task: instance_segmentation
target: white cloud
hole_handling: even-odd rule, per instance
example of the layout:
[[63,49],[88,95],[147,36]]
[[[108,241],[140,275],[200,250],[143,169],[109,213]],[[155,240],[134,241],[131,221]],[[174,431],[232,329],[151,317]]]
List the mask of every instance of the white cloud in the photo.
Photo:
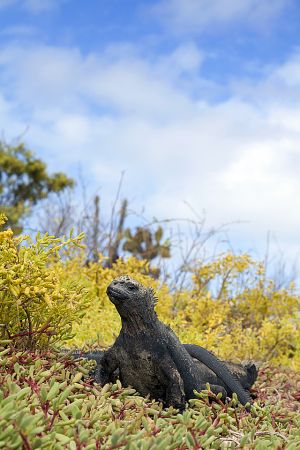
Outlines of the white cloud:
[[198,33],[213,27],[214,32],[219,28],[238,21],[257,27],[263,24],[270,25],[270,21],[276,18],[282,10],[286,8],[291,2],[290,0],[188,0],[162,0],[151,8],[152,12],[156,15],[157,19],[166,24],[173,33],[189,32]]
[[292,88],[296,87],[300,88],[300,54],[298,50],[290,59],[276,70],[273,75],[283,81],[287,86]]
[[167,71],[172,78],[172,73],[178,75],[185,73],[192,73],[199,70],[205,58],[205,56],[193,42],[187,42],[180,45],[172,52],[168,56],[164,55],[161,59],[160,65],[163,71]]
[[[269,229],[275,232],[284,249],[285,242],[290,253],[299,251],[290,241],[297,242],[300,223],[300,210],[297,206],[300,189],[300,130],[299,125],[300,111],[294,100],[294,89],[288,87],[294,75],[285,68],[294,63],[294,74],[299,69],[300,61],[294,54],[289,61],[267,73],[265,79],[253,86],[237,89],[222,102],[210,103],[204,88],[194,97],[184,82],[188,73],[193,85],[206,86],[199,72],[203,56],[193,43],[188,43],[165,56],[150,61],[143,58],[136,52],[118,53],[117,48],[98,54],[82,55],[78,50],[38,46],[24,49],[9,47],[0,51],[0,121],[7,135],[13,137],[24,131],[27,124],[31,126],[25,137],[30,146],[47,159],[51,169],[67,170],[81,162],[89,179],[101,188],[101,198],[112,199],[122,170],[126,171],[124,192],[135,205],[145,205],[149,216],[166,217],[188,216],[190,212],[184,203],[185,199],[198,211],[206,210],[211,225],[240,220],[247,222],[235,233],[244,249],[250,247],[254,241],[262,241]],[[279,105],[281,89],[285,89],[285,103]]]
[[[175,87],[175,82],[179,80],[182,73],[190,72],[199,66],[201,57],[192,46],[187,47],[190,54],[183,56],[181,47],[162,63],[162,61],[152,65],[148,62],[134,56],[126,57],[111,58],[111,54],[82,56],[76,49],[58,49],[50,47],[42,46],[28,49],[25,59],[23,49],[15,48],[7,48],[0,51],[0,64],[3,68],[3,76],[8,80],[19,101],[29,106],[42,108],[46,105],[52,108],[59,103],[60,107],[83,107],[92,103],[101,107],[111,108],[117,113],[135,114],[140,117],[144,115],[159,119],[166,115],[169,116],[173,110],[174,116],[189,113],[191,101],[187,96]],[[172,63],[174,68],[172,74],[174,84],[170,83],[169,77]]]

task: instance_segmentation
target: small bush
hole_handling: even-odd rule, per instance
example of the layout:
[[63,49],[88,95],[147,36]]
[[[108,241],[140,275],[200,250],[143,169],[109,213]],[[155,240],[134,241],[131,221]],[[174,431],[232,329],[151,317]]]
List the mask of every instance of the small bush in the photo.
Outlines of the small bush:
[[[43,349],[56,342],[62,342],[73,337],[71,325],[80,319],[88,305],[89,294],[80,280],[69,280],[62,277],[65,269],[59,253],[64,246],[79,245],[82,236],[65,240],[55,238],[47,235],[37,237],[35,243],[27,236],[15,238],[12,231],[8,229],[0,232],[0,339],[12,343],[17,349]],[[2,215],[1,224],[6,220]]]
[[155,289],[158,299],[156,309],[159,319],[170,325],[183,343],[193,343],[204,346],[222,358],[238,361],[248,359],[288,366],[296,370],[300,370],[300,328],[299,317],[300,299],[293,288],[276,290],[272,281],[267,279],[262,264],[255,262],[247,255],[236,256],[227,253],[208,264],[202,264],[194,268],[193,283],[190,290],[178,290],[170,291],[167,286],[149,276],[150,268],[148,263],[131,258],[117,261],[110,269],[104,268],[102,264],[93,263],[84,267],[79,257],[71,259],[67,264],[64,276],[84,283],[91,294],[91,302],[82,321],[74,325],[75,336],[69,343],[75,346],[92,345],[107,346],[113,343],[120,330],[120,318],[114,306],[107,297],[106,288],[112,279],[123,274],[129,274],[144,284]]
[[234,360],[251,359],[287,366],[300,370],[300,331],[299,316],[300,300],[293,287],[276,290],[272,280],[267,279],[263,265],[251,259],[249,255],[224,254],[207,264],[202,263],[194,269],[191,288],[170,291],[167,285],[151,277],[150,263],[132,258],[125,260],[120,259],[110,268],[106,268],[101,255],[99,262],[86,264],[83,250],[73,252],[74,245],[79,245],[81,237],[62,240],[46,235],[37,237],[34,243],[27,237],[14,238],[11,230],[0,231],[0,339],[12,340],[16,348],[46,348],[56,342],[58,347],[68,340],[68,345],[78,347],[95,345],[105,347],[113,343],[120,330],[120,318],[115,308],[106,295],[106,287],[114,278],[124,274],[131,275],[146,286],[154,288],[158,298],[156,309],[159,318],[173,328],[182,342],[199,344],[214,352],[222,358]]

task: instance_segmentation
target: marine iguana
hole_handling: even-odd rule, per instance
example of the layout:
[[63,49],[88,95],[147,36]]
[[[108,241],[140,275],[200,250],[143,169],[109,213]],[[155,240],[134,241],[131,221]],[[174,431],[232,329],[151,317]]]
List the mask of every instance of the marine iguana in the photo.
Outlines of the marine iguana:
[[[200,346],[192,344],[182,344],[183,346],[193,358],[195,363],[201,371],[201,376],[205,383],[209,383],[212,385],[216,385],[223,386],[226,390],[228,396],[232,396],[233,393],[220,377],[217,376],[215,372],[208,367],[204,362],[199,360],[200,354],[203,361],[208,354],[216,358],[211,352]],[[225,365],[231,374],[239,381],[243,388],[248,390],[256,382],[258,371],[256,365],[250,361],[245,364],[239,364],[228,361],[218,360]],[[105,352],[104,350],[97,350],[86,352],[80,350],[76,350],[71,353],[74,358],[84,358],[89,360],[93,360],[96,362],[96,366],[100,365]],[[115,382],[119,377],[119,369],[117,368],[113,374],[110,381]],[[95,367],[90,373],[91,376],[95,378],[96,370],[100,370]]]
[[[223,386],[227,392],[227,396],[231,396],[232,392],[222,379],[216,375],[216,373],[212,370],[203,362],[207,356],[207,354],[211,355],[216,358],[211,352],[200,346],[192,344],[182,344],[183,346],[193,358],[196,364],[201,372],[201,376],[205,383],[209,383],[215,385]],[[240,383],[244,389],[250,389],[256,380],[258,372],[256,366],[252,361],[245,364],[239,364],[228,361],[224,361],[218,360],[226,366],[229,371]],[[84,352],[81,350],[76,350],[72,352],[72,357],[77,358],[84,358],[90,360],[95,360],[96,365],[100,365],[105,352],[102,350],[96,350],[88,352]],[[112,376],[110,381],[114,382],[119,376],[119,369],[116,369]],[[95,377],[95,375],[97,368],[95,368],[90,372],[90,376]],[[200,355],[203,361],[199,360]]]
[[237,394],[239,401],[244,405],[252,400],[250,395],[235,376],[235,372],[247,384],[251,386],[255,380],[256,376],[253,369],[249,378],[247,367],[240,374],[237,368],[232,371],[211,353],[202,347],[191,345],[182,345],[172,330],[158,319],[154,309],[156,299],[152,289],[148,289],[128,276],[122,276],[112,281],[107,290],[107,295],[116,308],[121,317],[122,325],[121,331],[114,344],[103,356],[98,358],[95,374],[96,381],[103,385],[115,378],[115,372],[119,369],[119,377],[124,386],[130,385],[145,396],[149,394],[153,398],[161,400],[167,406],[171,405],[182,410],[185,406],[185,401],[195,397],[194,390],[200,391],[206,388],[206,383],[213,381],[210,386],[211,390],[217,395],[220,391],[224,398],[233,392]]

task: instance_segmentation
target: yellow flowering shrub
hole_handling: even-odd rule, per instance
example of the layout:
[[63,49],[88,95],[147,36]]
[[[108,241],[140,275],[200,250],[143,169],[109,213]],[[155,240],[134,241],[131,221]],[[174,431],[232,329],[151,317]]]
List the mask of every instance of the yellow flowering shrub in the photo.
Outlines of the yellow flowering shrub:
[[275,290],[273,281],[266,279],[263,265],[252,260],[249,255],[234,256],[233,254],[227,254],[210,263],[201,265],[195,269],[193,276],[194,285],[192,290],[188,293],[184,307],[179,310],[180,321],[185,324],[185,330],[180,333],[182,339],[186,342],[192,337],[195,343],[206,346],[224,358],[240,360],[246,358],[285,364],[296,368],[300,368],[300,354],[299,350],[300,335],[299,314],[300,300],[294,291],[293,285],[288,289]]
[[72,252],[72,244],[78,245],[82,236],[63,241],[47,235],[38,237],[33,243],[28,236],[15,238],[11,230],[0,231],[0,339],[5,340],[11,339],[15,346],[27,348],[42,348],[54,343],[73,347],[108,346],[112,344],[119,332],[121,324],[119,316],[106,294],[107,285],[116,277],[127,274],[156,291],[158,299],[156,309],[159,318],[172,327],[182,342],[202,345],[223,358],[234,360],[252,359],[286,365],[296,369],[300,369],[300,336],[299,313],[300,301],[293,288],[276,290],[272,281],[267,279],[263,265],[251,259],[249,255],[226,254],[206,264],[201,263],[193,271],[191,289],[170,291],[167,285],[150,276],[153,272],[148,263],[131,257],[126,260],[119,259],[111,268],[106,268],[101,254],[99,263],[86,263],[83,251]]
[[[10,342],[17,348],[31,349],[47,347],[57,341],[64,341],[72,337],[72,324],[80,319],[88,305],[89,292],[80,281],[63,277],[64,270],[64,264],[60,259],[59,252],[64,246],[73,244],[78,245],[82,237],[72,238],[64,241],[47,235],[43,236],[37,236],[36,241],[32,242],[28,236],[14,237],[11,229],[0,232],[0,340]],[[6,221],[3,214],[0,219],[0,226]],[[55,264],[51,264],[51,260],[55,260]]]
[[172,327],[182,342],[201,345],[215,352],[220,357],[238,361],[251,358],[260,361],[270,361],[296,368],[300,368],[300,333],[298,316],[299,306],[299,297],[290,289],[275,290],[273,282],[266,279],[262,264],[253,261],[248,255],[235,256],[227,254],[208,264],[202,264],[194,271],[192,289],[170,292],[167,286],[149,276],[149,263],[134,259],[118,260],[111,269],[103,268],[103,260],[98,264],[93,263],[88,266],[83,266],[80,257],[69,260],[64,276],[79,278],[84,282],[91,293],[92,300],[84,318],[73,327],[75,335],[69,344],[73,346],[107,346],[113,343],[120,330],[120,317],[106,295],[106,287],[114,278],[123,274],[128,274],[147,286],[151,286],[157,293],[158,300],[156,310],[160,319]]

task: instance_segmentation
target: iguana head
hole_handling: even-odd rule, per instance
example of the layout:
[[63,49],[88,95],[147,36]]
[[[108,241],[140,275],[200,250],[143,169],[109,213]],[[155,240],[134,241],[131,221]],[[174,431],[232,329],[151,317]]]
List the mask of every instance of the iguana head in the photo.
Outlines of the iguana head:
[[155,316],[154,308],[156,300],[154,292],[151,288],[147,288],[137,281],[126,275],[127,276],[122,276],[113,280],[107,288],[107,295],[118,311],[122,319],[127,319],[139,317],[144,320],[148,320],[151,317]]

